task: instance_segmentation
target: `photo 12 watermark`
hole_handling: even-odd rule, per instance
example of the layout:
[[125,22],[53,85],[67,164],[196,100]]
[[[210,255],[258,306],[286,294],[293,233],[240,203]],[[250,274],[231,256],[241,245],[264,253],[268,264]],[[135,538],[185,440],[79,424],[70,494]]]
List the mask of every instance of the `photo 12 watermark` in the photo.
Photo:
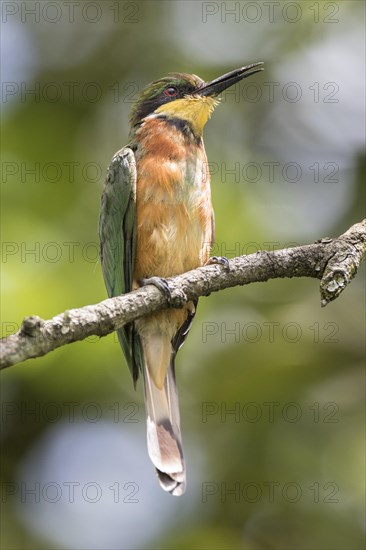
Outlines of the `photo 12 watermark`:
[[21,481],[21,482],[1,482],[2,504],[16,500],[23,504],[55,503],[59,502],[71,504],[82,501],[89,504],[93,504],[100,502],[135,504],[140,502],[139,496],[140,488],[139,484],[133,481],[122,482],[118,481],[111,482],[111,484],[107,485],[94,481],[83,483],[76,481],[66,481],[60,482],[50,481],[44,484],[37,480],[33,483]]
[[93,161],[83,163],[65,160],[64,162],[49,161],[42,163],[37,161],[33,163],[24,161],[17,162],[15,161],[3,161],[1,164],[1,183],[8,184],[18,183],[29,184],[43,183],[56,184],[61,182],[63,184],[67,183],[78,184],[84,183],[93,184],[103,181],[106,175],[107,169],[107,159],[105,167]]
[[91,1],[85,1],[71,0],[59,1],[29,0],[23,1],[19,0],[7,1],[5,0],[1,2],[1,18],[2,24],[16,21],[26,24],[78,24],[82,23],[94,26],[99,23],[132,24],[140,23],[141,17],[141,3],[137,2],[120,0],[108,1],[109,0]]
[[286,322],[278,321],[265,321],[261,322],[253,321],[235,321],[231,322],[203,321],[201,331],[202,343],[220,342],[222,344],[233,343],[240,344],[244,342],[249,344],[264,343],[274,344],[280,342],[295,344],[302,340],[316,344],[320,343],[325,344],[336,344],[340,342],[339,333],[339,325],[333,321],[327,321],[323,323],[316,321],[313,323],[305,326],[296,321],[290,321]]
[[48,263],[52,264],[61,263],[68,263],[73,264],[81,261],[91,264],[95,264],[99,262],[100,256],[100,243],[93,241],[84,243],[73,241],[51,241],[47,242],[33,241],[5,241],[1,243],[1,263],[6,264],[13,261],[19,262],[23,264],[28,263]]
[[[109,83],[94,81],[34,81],[30,82],[24,81],[3,81],[1,85],[2,102],[5,104],[11,101],[16,101],[20,103],[63,103],[73,104],[82,102],[86,104],[94,104],[109,98],[115,103],[130,104],[135,102],[143,87],[140,83],[133,81],[122,82],[116,81]],[[264,102],[269,103],[284,101],[288,103],[296,103],[303,101],[316,104],[321,103],[338,104],[341,100],[341,88],[338,82],[330,81],[310,81],[306,84],[294,81],[283,82],[275,81],[252,81],[237,84],[223,92],[220,97],[222,103],[230,102],[235,103],[245,102],[250,103]]]
[[316,161],[309,164],[303,164],[293,160],[286,162],[280,162],[275,160],[258,162],[251,160],[245,162],[236,161],[230,162],[208,162],[207,167],[212,178],[212,184],[221,183],[233,183],[237,184],[242,183],[289,183],[293,184],[298,183],[321,183],[330,184],[339,183],[339,167],[338,163],[333,161],[321,162]]
[[[321,162],[315,161],[310,164],[304,164],[294,160],[280,162],[275,160],[261,161],[249,160],[245,162],[237,161],[208,162],[203,164],[202,173],[203,178],[207,178],[207,171],[211,176],[213,185],[218,184],[236,184],[267,183],[271,184],[282,183],[317,183],[332,184],[339,183],[339,164],[334,161]],[[95,184],[103,181],[106,175],[108,159],[106,159],[106,163],[102,165],[94,161],[83,162],[67,161],[60,162],[51,160],[47,162],[11,161],[1,161],[1,183],[10,185],[15,183],[28,184]]]
[[255,481],[244,483],[238,481],[226,482],[204,481],[201,486],[201,499],[202,503],[217,502],[224,503],[228,502],[235,503],[283,503],[294,504],[305,501],[316,503],[335,504],[339,503],[340,486],[334,481],[328,481],[324,482],[314,481],[309,484],[305,485],[296,481],[281,482],[279,481],[265,481],[260,483]]
[[61,402],[52,401],[46,402],[32,401],[14,401],[5,401],[1,403],[1,421],[3,426],[17,422],[24,424],[32,424],[55,423],[60,422],[72,424],[79,422],[94,423],[107,420],[114,423],[138,423],[142,419],[140,406],[135,402],[130,401],[125,403],[116,402],[110,403],[69,401]]
[[222,401],[218,402],[208,401],[202,403],[201,410],[201,418],[203,423],[248,423],[252,424],[257,423],[264,423],[273,424],[282,422],[292,424],[297,424],[301,422],[320,424],[338,424],[340,421],[340,406],[335,402],[331,401],[323,403],[315,402],[306,405],[295,401],[290,401],[283,403],[276,401],[269,401],[259,402],[255,401],[241,402],[237,401],[233,402]]
[[313,23],[338,24],[340,20],[340,2],[325,2],[306,0],[292,2],[273,0],[268,0],[264,1],[212,1],[202,2],[201,13],[203,23],[208,24],[211,22],[232,23],[240,24],[247,23],[255,24],[261,22],[272,24],[282,22],[289,24],[297,23],[303,20],[309,20]]

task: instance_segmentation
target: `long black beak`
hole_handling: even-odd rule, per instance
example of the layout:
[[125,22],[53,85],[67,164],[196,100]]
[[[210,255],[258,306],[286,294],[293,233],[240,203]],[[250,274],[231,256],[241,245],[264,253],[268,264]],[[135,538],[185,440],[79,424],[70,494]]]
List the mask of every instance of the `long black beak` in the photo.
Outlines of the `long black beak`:
[[259,65],[263,65],[263,62],[259,62],[234,70],[219,77],[210,82],[203,84],[203,86],[196,90],[195,94],[203,96],[215,96],[219,95],[222,91],[238,82],[243,79],[253,75],[259,72],[265,70]]

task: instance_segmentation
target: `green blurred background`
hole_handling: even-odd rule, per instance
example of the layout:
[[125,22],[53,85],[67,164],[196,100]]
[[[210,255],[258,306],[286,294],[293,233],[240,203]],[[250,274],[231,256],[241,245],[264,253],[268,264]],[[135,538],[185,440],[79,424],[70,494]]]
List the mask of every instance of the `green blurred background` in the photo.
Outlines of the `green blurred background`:
[[[247,63],[265,61],[265,72],[229,90],[205,130],[205,144],[211,166],[216,225],[215,254],[232,256],[310,242],[324,236],[336,236],[364,217],[364,2],[355,1],[319,2],[118,2],[2,2],[2,335],[16,331],[23,317],[35,313],[46,319],[67,309],[97,302],[106,297],[98,259],[97,226],[104,173],[113,153],[127,142],[129,110],[138,90],[151,81],[173,71],[192,72],[207,80]],[[191,333],[176,362],[188,476],[187,493],[179,499],[161,492],[147,456],[141,384],[135,392],[115,335],[63,347],[43,358],[17,365],[2,373],[2,548],[7,549],[138,549],[142,548],[247,549],[360,549],[364,547],[364,446],[365,442],[364,375],[364,268],[340,299],[321,310],[317,280],[283,280],[228,290],[201,300]]]

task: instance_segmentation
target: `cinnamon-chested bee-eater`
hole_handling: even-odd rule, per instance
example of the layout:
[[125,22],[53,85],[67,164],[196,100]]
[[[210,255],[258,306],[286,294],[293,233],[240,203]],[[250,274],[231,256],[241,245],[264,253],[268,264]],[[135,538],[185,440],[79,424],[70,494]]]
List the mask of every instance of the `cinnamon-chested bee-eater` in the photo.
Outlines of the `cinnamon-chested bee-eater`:
[[[209,261],[209,251],[214,239],[214,219],[211,200],[209,171],[202,136],[204,127],[217,104],[220,92],[241,80],[262,70],[260,62],[235,70],[207,83],[195,75],[174,73],[150,84],[142,91],[131,113],[131,128],[128,145],[115,154],[110,164],[103,192],[100,219],[101,261],[105,283],[110,297],[129,292],[143,284],[154,284],[163,290],[167,287],[164,279],[204,265]],[[168,309],[147,316],[125,326],[118,331],[118,337],[135,383],[142,372],[143,378],[147,420],[147,437],[148,451],[163,489],[175,495],[181,495],[185,489],[185,471],[174,366],[174,360],[188,333],[198,304],[190,302],[182,309]]]

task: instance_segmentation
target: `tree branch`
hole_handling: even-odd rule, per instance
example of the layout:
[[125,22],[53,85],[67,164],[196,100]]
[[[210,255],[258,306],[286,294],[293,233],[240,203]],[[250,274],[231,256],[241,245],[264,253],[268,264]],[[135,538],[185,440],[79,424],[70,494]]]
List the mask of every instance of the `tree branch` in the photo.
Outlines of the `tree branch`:
[[46,321],[36,316],[24,318],[20,331],[1,340],[1,354],[0,367],[4,368],[19,363],[28,359],[42,356],[63,345],[85,339],[92,335],[104,336],[141,317],[159,310],[171,307],[179,308],[189,301],[228,288],[278,278],[307,277],[320,279],[321,306],[324,306],[338,297],[355,275],[360,264],[366,258],[366,220],[354,225],[345,233],[336,239],[324,238],[314,244],[270,252],[262,251],[230,260],[228,269],[219,265],[208,265],[168,279],[171,295],[171,302],[156,288],[150,285],[121,296],[105,300],[97,304],[67,311]]

